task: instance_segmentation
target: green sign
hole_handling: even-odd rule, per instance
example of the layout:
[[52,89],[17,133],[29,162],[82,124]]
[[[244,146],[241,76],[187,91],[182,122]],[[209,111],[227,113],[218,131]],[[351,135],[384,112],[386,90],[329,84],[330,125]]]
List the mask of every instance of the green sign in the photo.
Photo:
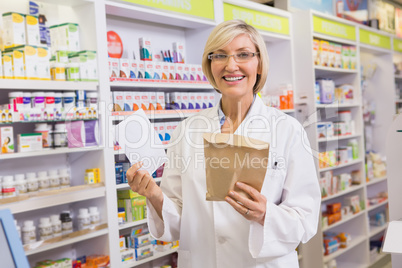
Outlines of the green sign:
[[214,5],[213,0],[122,0],[124,1],[141,5],[149,7],[171,11],[204,18],[210,19],[214,20]]
[[369,45],[387,49],[391,49],[391,41],[390,37],[386,36],[370,31],[364,29],[360,29],[359,31],[360,39],[360,43],[363,43]]
[[316,16],[313,16],[313,26],[314,32],[315,32],[331,36],[337,37],[354,41],[356,40],[356,30],[355,26],[353,26],[346,24],[334,21],[320,17]]
[[401,52],[402,54],[402,40],[400,39],[398,39],[394,38],[393,41],[393,45],[394,51]]
[[271,32],[287,35],[289,35],[289,20],[288,18],[266,13],[234,5],[226,3],[224,3],[224,20],[227,21],[227,20],[240,19],[253,26],[258,29],[266,31]]

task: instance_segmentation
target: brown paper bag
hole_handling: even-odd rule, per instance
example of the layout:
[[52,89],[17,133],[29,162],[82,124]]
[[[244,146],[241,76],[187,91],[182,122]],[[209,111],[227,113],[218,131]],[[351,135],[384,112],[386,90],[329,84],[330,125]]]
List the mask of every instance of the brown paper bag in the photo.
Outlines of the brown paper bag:
[[211,201],[223,201],[231,189],[248,197],[248,194],[236,187],[235,183],[239,181],[248,184],[260,192],[263,184],[268,164],[269,148],[269,143],[247,137],[232,134],[218,133],[203,133],[204,143],[204,152],[206,172],[206,181],[207,187],[206,200]]

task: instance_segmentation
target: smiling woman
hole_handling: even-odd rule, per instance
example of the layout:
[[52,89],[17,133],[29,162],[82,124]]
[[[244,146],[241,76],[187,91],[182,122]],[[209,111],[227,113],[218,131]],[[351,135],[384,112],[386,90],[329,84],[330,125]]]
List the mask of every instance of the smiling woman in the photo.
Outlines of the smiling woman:
[[[256,94],[262,89],[267,80],[268,64],[268,56],[264,41],[256,29],[239,19],[220,23],[211,33],[207,41],[202,60],[203,70],[211,84],[222,96],[220,102],[215,107],[207,109],[182,121],[171,137],[172,146],[168,150],[168,161],[165,166],[160,189],[156,184],[150,174],[141,169],[141,163],[134,164],[126,173],[128,182],[132,190],[147,197],[148,219],[149,230],[155,238],[165,241],[180,240],[179,258],[179,267],[205,268],[236,267],[243,268],[298,267],[298,260],[295,248],[302,242],[307,242],[317,231],[321,195],[310,145],[302,138],[306,135],[302,126],[293,118],[271,107],[267,107]],[[240,172],[242,177],[238,179],[233,190],[224,191],[221,201],[211,201],[207,198],[207,181],[223,179],[205,171],[209,168],[222,167],[221,173],[231,176],[230,170],[227,166],[230,159],[236,161],[241,149],[233,146],[233,158],[227,159],[213,154],[209,160],[204,138],[206,133],[216,138],[218,133],[227,133],[229,137],[233,134],[261,141],[269,146],[269,152],[264,153],[267,163],[262,188],[255,188],[246,182],[253,177],[252,172]],[[174,164],[179,158],[187,167]],[[255,157],[250,156],[250,161],[254,161]]]

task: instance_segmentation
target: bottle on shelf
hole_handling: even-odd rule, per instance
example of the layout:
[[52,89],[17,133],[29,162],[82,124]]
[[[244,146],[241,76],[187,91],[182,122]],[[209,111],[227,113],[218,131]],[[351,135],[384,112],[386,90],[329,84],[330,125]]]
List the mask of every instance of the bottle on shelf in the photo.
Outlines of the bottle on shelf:
[[87,208],[81,208],[80,210],[79,208],[79,213],[77,217],[78,223],[78,228],[79,230],[88,229],[90,226],[91,222],[91,218]]
[[16,174],[15,177],[15,188],[17,195],[25,194],[28,193],[27,182],[27,181],[24,174]]
[[57,172],[57,170],[49,170],[49,183],[50,189],[56,189],[60,188],[60,180],[59,176]]
[[70,212],[69,211],[65,211],[60,214],[60,219],[62,227],[62,234],[64,235],[69,234],[73,232],[73,227],[72,220],[70,216]]
[[35,228],[34,223],[32,220],[28,220],[24,222],[24,225],[22,229],[22,240],[24,245],[36,242],[36,226]]
[[48,178],[47,173],[47,171],[40,171],[42,172],[38,172],[38,179],[39,187],[39,191],[45,191],[49,190],[50,186],[49,176]]
[[62,223],[59,217],[59,215],[51,215],[50,217],[52,228],[53,237],[57,237],[62,235]]
[[46,240],[52,238],[53,234],[52,223],[51,225],[50,218],[46,217],[43,218],[40,218],[39,231],[39,239],[42,240]]
[[91,206],[93,207],[89,207],[90,221],[91,225],[93,226],[100,223],[100,214],[97,207],[95,206]]
[[39,191],[39,183],[35,173],[33,172],[31,172],[26,174],[27,182],[27,188],[29,193],[34,193]]
[[62,168],[64,169],[59,169],[60,187],[63,188],[70,187],[71,183],[71,181],[69,173],[67,168]]
[[13,176],[5,176],[3,177],[2,188],[2,194],[3,198],[8,198],[15,197],[16,195],[15,185],[14,178]]

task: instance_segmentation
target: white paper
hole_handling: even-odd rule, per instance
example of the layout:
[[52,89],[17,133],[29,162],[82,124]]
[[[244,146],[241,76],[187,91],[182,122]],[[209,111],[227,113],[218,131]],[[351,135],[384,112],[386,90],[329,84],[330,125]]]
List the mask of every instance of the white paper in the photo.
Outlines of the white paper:
[[162,164],[166,162],[167,158],[162,142],[142,109],[140,109],[121,122],[116,127],[116,139],[132,165],[140,161],[144,163],[142,169],[147,170],[151,176]]
[[402,221],[391,221],[388,226],[383,246],[383,252],[394,253],[402,253],[402,242],[401,244],[402,238]]

